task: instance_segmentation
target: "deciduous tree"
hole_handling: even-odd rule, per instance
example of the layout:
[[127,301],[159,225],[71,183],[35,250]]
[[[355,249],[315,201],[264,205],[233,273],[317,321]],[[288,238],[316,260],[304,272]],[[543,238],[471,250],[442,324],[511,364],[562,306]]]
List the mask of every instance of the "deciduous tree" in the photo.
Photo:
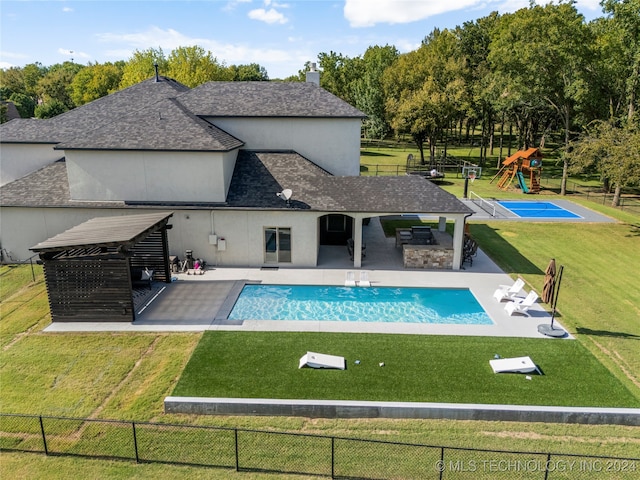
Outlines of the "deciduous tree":
[[71,98],[77,106],[85,104],[114,92],[117,90],[122,78],[123,72],[124,62],[95,64],[86,67],[76,74],[71,83]]
[[124,64],[122,79],[119,86],[119,90],[136,84],[153,77],[155,73],[154,65],[158,65],[159,73],[164,76],[167,71],[168,63],[161,48],[156,49],[150,48],[143,51],[136,50],[130,59]]
[[573,172],[580,172],[590,169],[594,169],[600,173],[603,179],[608,181],[614,187],[613,206],[619,206],[622,189],[628,186],[640,187],[640,128],[636,122],[627,122],[622,126],[618,126],[606,121],[599,121],[594,123],[580,140],[573,143],[573,149],[566,155]]
[[233,78],[233,72],[217,60],[210,51],[205,51],[202,47],[196,46],[178,47],[171,52],[167,60],[167,71],[166,75],[191,88],[198,86],[209,81],[231,81]]
[[[510,94],[526,98],[527,96],[542,100],[552,107],[560,119],[564,135],[564,146],[568,147],[576,106],[583,89],[588,88],[585,80],[584,67],[588,62],[592,39],[583,18],[572,3],[560,3],[543,6],[534,6],[519,10],[513,14],[502,16],[492,38],[489,59],[498,74],[509,78]],[[564,161],[561,189],[561,194],[565,195],[569,163]]]

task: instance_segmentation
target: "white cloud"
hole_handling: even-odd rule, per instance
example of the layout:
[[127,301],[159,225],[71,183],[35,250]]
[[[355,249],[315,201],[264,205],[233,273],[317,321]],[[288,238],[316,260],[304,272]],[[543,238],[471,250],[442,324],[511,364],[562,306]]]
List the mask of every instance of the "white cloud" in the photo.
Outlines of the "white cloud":
[[233,11],[239,4],[246,3],[250,3],[253,1],[251,0],[229,0],[222,10],[225,11]]
[[589,10],[593,12],[602,13],[602,8],[600,4],[600,0],[577,0],[576,5],[578,9]]
[[[530,5],[528,0],[449,0],[445,1],[423,0],[345,0],[343,12],[351,27],[371,27],[381,23],[392,24],[403,24],[423,20],[441,14],[463,10],[486,8],[490,5],[493,10],[497,10],[502,13],[513,12],[521,8],[526,8]],[[593,13],[601,11],[600,0],[577,0],[576,7],[581,11],[589,11]],[[550,0],[537,0],[536,3],[543,5],[547,4]]]
[[86,59],[90,59],[91,57],[90,55],[84,52],[75,51],[61,48],[58,48],[58,53],[62,55],[69,56],[69,57],[74,59],[75,60],[79,58]]
[[[10,68],[15,67],[21,64],[24,64],[27,59],[29,59],[29,56],[25,54],[5,51],[0,51],[0,67],[2,69],[6,69]],[[11,61],[15,61],[15,63],[11,63]]]
[[69,13],[74,11],[74,9],[70,7],[63,7],[62,11],[66,13]]
[[396,24],[409,23],[421,20],[443,13],[471,7],[479,3],[486,3],[482,0],[449,0],[445,2],[429,0],[345,0],[344,15],[352,27],[370,27],[380,23]]
[[284,24],[288,22],[288,19],[284,15],[273,8],[266,10],[262,8],[251,10],[248,14],[249,18],[256,20],[262,21],[269,24],[276,24],[274,23]]
[[[221,42],[213,39],[189,37],[174,29],[163,30],[157,27],[151,27],[145,31],[121,34],[115,33],[104,33],[98,35],[99,40],[112,46],[105,54],[111,58],[121,60],[130,58],[135,50],[145,50],[149,48],[161,48],[167,56],[175,48],[197,45],[210,52],[220,61],[228,65],[239,64],[257,63],[266,68],[271,78],[278,78],[290,75],[303,67],[305,61],[315,55],[308,51],[299,49],[258,47],[243,43],[233,44]],[[116,45],[122,44],[121,48]]]

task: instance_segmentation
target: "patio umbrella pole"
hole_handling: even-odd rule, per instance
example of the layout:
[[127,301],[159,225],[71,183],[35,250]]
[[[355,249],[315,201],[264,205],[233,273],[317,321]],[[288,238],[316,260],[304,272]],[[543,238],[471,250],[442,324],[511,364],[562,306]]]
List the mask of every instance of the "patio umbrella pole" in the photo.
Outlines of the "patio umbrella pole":
[[553,329],[554,320],[556,312],[556,308],[558,295],[560,288],[561,281],[562,277],[563,267],[565,266],[561,265],[558,273],[558,277],[556,282],[555,283],[555,291],[554,295],[552,312],[551,325],[551,329]]
[[548,336],[555,337],[564,337],[567,333],[563,329],[554,327],[554,320],[556,313],[557,300],[560,288],[560,287],[564,265],[561,265],[558,272],[557,278],[555,282],[554,289],[555,289],[553,302],[551,322],[550,325],[544,324],[538,325],[538,331],[543,334]]

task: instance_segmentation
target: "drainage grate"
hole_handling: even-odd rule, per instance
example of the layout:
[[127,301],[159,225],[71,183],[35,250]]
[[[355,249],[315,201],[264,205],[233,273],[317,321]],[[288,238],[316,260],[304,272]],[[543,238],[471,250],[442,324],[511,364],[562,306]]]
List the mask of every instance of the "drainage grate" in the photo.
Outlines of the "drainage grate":
[[264,266],[259,269],[261,270],[272,270],[276,271],[280,268],[276,266]]

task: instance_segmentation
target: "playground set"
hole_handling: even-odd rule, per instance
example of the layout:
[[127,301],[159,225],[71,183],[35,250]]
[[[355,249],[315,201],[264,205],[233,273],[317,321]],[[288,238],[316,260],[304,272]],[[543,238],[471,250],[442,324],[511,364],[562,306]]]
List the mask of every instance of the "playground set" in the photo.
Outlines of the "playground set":
[[491,181],[492,183],[496,178],[500,177],[497,186],[503,190],[508,190],[515,179],[517,187],[521,189],[523,193],[540,193],[540,177],[542,169],[542,155],[538,148],[530,148],[528,149],[519,151],[503,160],[501,168]]

